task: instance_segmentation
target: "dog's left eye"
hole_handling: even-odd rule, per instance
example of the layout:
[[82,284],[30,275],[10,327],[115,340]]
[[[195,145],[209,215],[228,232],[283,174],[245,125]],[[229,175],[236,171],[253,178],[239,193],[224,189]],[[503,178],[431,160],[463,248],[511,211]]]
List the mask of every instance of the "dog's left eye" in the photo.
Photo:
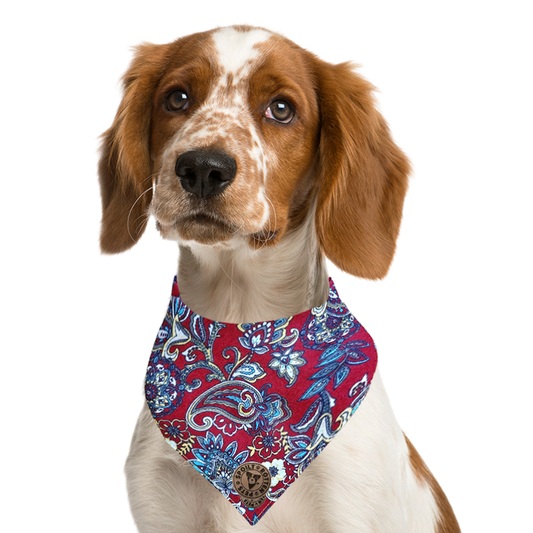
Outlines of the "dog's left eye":
[[289,123],[293,119],[294,115],[294,111],[291,105],[287,101],[279,100],[274,102],[266,109],[265,114],[266,118],[270,118],[282,123]]
[[167,97],[165,102],[166,106],[169,111],[175,111],[182,110],[187,108],[189,103],[189,99],[187,93],[181,89],[171,92]]

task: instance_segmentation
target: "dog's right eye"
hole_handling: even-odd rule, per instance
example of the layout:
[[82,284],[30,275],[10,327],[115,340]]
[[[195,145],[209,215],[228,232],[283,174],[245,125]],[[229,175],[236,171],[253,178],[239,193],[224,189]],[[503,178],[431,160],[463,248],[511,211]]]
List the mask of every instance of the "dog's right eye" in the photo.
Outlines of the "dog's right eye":
[[169,94],[166,99],[165,103],[168,110],[173,111],[183,110],[187,108],[189,103],[189,99],[187,93],[182,90],[176,90]]
[[269,118],[273,119],[278,122],[285,124],[289,123],[293,118],[295,113],[291,105],[287,102],[283,100],[277,100],[270,105],[265,112],[265,116]]

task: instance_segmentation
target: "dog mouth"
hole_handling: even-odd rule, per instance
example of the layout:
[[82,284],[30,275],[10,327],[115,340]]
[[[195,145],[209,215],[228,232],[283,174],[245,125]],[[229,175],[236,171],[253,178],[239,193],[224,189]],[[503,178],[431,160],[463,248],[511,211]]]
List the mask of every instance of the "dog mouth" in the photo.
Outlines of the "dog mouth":
[[246,232],[244,228],[224,219],[220,218],[213,214],[204,212],[199,212],[177,218],[174,222],[168,223],[156,219],[156,228],[164,239],[177,240],[194,241],[204,244],[215,244],[230,240],[237,235],[249,238],[249,242],[254,248],[258,248],[275,243],[280,230],[262,230],[257,232],[251,233]]
[[213,244],[229,240],[234,234],[238,232],[238,228],[229,222],[208,213],[202,212],[183,216],[178,218],[172,222],[168,223],[161,220],[156,220],[156,228],[165,239],[174,240],[196,241],[202,244]]
[[230,231],[232,228],[232,224],[211,214],[201,212],[195,214],[189,215],[182,218],[176,223],[186,226],[198,226],[202,227],[205,226],[209,227],[210,226],[228,228]]

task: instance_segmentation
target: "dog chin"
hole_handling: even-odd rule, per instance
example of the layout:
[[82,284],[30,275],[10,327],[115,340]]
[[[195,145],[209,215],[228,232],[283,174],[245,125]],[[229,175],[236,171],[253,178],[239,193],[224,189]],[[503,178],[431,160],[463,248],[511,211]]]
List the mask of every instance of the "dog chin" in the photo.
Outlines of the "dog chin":
[[156,220],[156,227],[163,239],[174,241],[187,245],[197,244],[225,249],[239,248],[246,245],[253,250],[275,245],[279,239],[281,232],[277,230],[273,231],[264,230],[253,233],[246,233],[225,223],[209,217],[196,216],[188,217],[169,224]]
[[156,228],[164,239],[185,243],[193,241],[205,245],[213,245],[226,243],[234,238],[239,229],[223,221],[207,215],[201,215],[197,214],[195,215],[182,217],[171,223],[162,222],[161,220],[156,220]]

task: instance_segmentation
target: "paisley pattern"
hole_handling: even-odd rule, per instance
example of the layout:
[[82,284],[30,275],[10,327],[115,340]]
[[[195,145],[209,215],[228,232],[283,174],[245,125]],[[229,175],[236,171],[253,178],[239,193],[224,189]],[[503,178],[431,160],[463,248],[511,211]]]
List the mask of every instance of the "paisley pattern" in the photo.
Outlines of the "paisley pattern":
[[[377,364],[377,355],[373,340],[341,301],[331,279],[328,300],[323,305],[292,317],[250,324],[228,324],[207,319],[191,311],[181,300],[176,279],[165,318],[156,338],[146,374],[145,389],[146,400],[164,439],[226,497],[253,526],[349,420],[367,393]],[[270,471],[271,483],[264,503],[256,508],[246,508],[233,485],[232,477],[237,467],[246,462],[260,463]]]

